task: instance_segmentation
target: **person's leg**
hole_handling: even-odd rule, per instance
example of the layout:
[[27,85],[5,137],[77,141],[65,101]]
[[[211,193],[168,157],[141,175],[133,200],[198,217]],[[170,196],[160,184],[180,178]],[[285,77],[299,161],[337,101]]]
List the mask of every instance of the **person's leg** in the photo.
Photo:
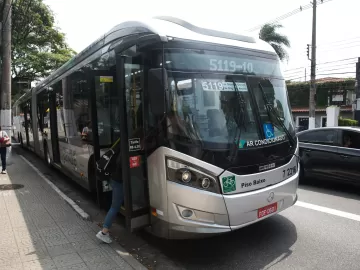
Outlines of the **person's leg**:
[[111,184],[113,189],[112,198],[112,202],[111,207],[106,215],[103,227],[103,232],[106,234],[111,227],[113,221],[120,209],[121,205],[123,201],[123,188],[122,183],[117,182],[112,180]]
[[122,183],[121,183],[111,180],[112,192],[112,202],[111,207],[106,215],[104,223],[103,228],[97,235],[98,238],[103,241],[107,243],[111,243],[111,240],[109,236],[108,232],[112,225],[113,221],[120,209],[124,197],[123,192],[123,188]]
[[7,149],[5,147],[1,147],[3,148],[0,148],[0,153],[2,165],[2,171],[3,173],[6,169],[6,153]]

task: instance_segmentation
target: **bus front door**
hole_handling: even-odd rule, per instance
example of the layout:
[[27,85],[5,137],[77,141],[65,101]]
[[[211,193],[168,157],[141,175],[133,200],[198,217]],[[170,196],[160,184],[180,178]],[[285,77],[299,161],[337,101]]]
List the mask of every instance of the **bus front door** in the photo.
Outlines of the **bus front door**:
[[120,94],[119,101],[121,105],[120,118],[121,152],[122,150],[122,166],[125,204],[120,210],[126,219],[126,227],[131,231],[142,228],[150,224],[150,215],[147,178],[146,157],[143,145],[144,133],[143,100],[144,68],[141,54],[136,52],[136,45],[116,55],[116,77],[120,79],[117,82],[117,88]]

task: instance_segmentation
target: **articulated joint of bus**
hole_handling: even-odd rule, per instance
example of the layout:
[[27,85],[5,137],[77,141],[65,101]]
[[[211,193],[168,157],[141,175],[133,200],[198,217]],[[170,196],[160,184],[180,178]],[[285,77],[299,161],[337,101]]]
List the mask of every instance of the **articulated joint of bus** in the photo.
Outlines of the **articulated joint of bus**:
[[285,165],[259,173],[247,175],[235,175],[215,166],[165,147],[160,147],[148,159],[148,167],[150,202],[152,209],[151,225],[150,229],[152,233],[161,237],[175,239],[206,237],[212,235],[229,232],[259,221],[278,213],[295,204],[297,197],[297,190],[299,178],[299,161],[297,157],[298,148],[292,159]]

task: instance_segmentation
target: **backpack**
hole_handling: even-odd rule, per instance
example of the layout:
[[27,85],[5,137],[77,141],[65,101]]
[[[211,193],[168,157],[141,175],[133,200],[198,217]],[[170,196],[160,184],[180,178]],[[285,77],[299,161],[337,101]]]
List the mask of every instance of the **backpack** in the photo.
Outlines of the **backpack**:
[[8,135],[2,131],[0,131],[0,145],[1,149],[3,147],[9,147],[11,146],[11,142],[9,138],[8,137],[8,136],[5,137],[4,135]]
[[101,181],[109,181],[112,173],[115,170],[116,166],[116,161],[117,157],[120,153],[120,148],[118,145],[120,141],[120,139],[118,139],[111,147],[110,149],[106,151],[96,163],[96,170],[97,178]]

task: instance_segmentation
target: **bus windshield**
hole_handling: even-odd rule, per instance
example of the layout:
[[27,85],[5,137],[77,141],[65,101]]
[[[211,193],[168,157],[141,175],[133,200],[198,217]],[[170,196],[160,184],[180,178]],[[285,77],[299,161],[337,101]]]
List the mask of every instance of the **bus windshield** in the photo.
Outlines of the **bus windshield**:
[[[263,147],[272,144],[289,141],[287,134],[295,135],[294,129],[285,82],[281,75],[278,61],[259,58],[247,59],[236,56],[211,55],[207,52],[200,55],[187,52],[180,58],[180,52],[166,54],[168,76],[169,102],[171,107],[169,117],[171,124],[169,128],[170,135],[175,139],[194,143],[198,142],[202,144],[204,148],[229,150],[235,144],[238,150]],[[270,105],[273,109],[271,114],[266,108]],[[208,70],[206,70],[206,62],[208,62]],[[263,89],[259,89],[259,83]],[[221,70],[218,69],[221,63]],[[191,56],[195,57],[195,62]],[[238,67],[240,65],[245,68]]]

